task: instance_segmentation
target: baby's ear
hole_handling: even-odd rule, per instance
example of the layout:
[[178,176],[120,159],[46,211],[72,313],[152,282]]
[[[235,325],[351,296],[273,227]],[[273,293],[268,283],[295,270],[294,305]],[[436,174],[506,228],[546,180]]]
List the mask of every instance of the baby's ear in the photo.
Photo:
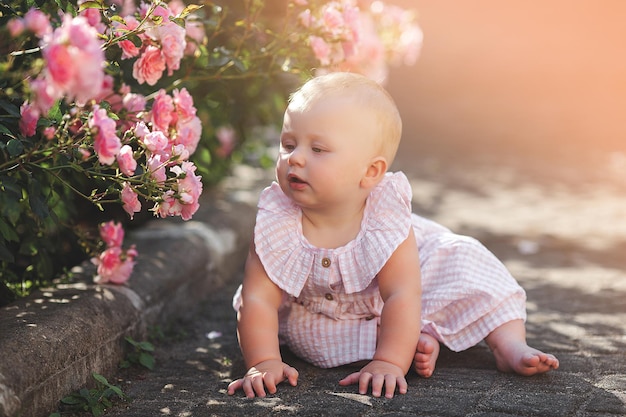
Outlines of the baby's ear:
[[365,174],[361,181],[361,186],[364,188],[372,188],[377,185],[384,176],[387,171],[388,166],[385,158],[381,156],[377,156],[371,161]]

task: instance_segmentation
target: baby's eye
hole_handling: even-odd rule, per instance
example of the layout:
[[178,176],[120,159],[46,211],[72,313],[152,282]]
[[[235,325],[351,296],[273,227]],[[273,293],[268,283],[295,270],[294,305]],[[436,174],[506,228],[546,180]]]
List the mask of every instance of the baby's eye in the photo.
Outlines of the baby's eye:
[[322,151],[322,149],[317,147],[313,147],[312,150],[315,153],[321,153]]
[[295,146],[292,144],[281,144],[282,148],[288,151],[291,151],[295,149]]

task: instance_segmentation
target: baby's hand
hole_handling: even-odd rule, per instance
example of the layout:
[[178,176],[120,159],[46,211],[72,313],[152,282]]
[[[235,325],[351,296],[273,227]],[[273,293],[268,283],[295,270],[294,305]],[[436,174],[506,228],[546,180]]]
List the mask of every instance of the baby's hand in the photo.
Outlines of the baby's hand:
[[382,392],[383,384],[386,388],[385,395],[386,398],[393,398],[397,386],[399,394],[406,394],[408,386],[404,374],[400,367],[391,363],[379,360],[373,360],[359,371],[351,374],[339,381],[340,385],[345,386],[359,383],[359,394],[366,394],[370,383],[372,387],[372,395],[375,397],[380,397]]
[[249,369],[244,377],[231,382],[228,387],[228,394],[233,395],[238,389],[242,389],[248,398],[254,398],[255,396],[262,397],[266,396],[265,387],[270,394],[274,394],[277,390],[276,386],[286,379],[292,386],[296,386],[299,373],[296,369],[279,360],[264,361]]

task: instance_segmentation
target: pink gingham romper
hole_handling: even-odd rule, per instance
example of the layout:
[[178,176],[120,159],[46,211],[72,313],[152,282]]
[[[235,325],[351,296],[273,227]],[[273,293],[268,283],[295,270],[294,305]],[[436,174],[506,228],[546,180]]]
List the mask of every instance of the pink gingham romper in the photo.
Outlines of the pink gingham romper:
[[[269,278],[283,290],[284,301],[279,311],[279,337],[296,355],[319,367],[328,368],[373,358],[376,346],[377,329],[384,303],[380,295],[376,276],[394,251],[408,236],[409,228],[413,227],[419,250],[422,280],[422,331],[431,335],[452,350],[460,351],[476,345],[498,326],[515,319],[526,319],[525,292],[496,257],[474,238],[454,234],[442,226],[411,213],[411,188],[404,173],[388,173],[368,197],[360,231],[354,240],[339,248],[329,249],[318,248],[310,244],[302,233],[300,208],[283,194],[278,184],[274,183],[263,191],[260,197],[254,238],[257,252]],[[240,287],[232,301],[236,311],[240,305]]]

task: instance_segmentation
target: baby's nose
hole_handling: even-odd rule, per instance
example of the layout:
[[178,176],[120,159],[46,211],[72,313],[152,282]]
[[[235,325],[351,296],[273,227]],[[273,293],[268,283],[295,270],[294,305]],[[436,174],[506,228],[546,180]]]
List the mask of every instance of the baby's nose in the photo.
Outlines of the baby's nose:
[[305,160],[303,153],[299,148],[295,148],[290,154],[288,158],[288,163],[291,165],[303,165]]

